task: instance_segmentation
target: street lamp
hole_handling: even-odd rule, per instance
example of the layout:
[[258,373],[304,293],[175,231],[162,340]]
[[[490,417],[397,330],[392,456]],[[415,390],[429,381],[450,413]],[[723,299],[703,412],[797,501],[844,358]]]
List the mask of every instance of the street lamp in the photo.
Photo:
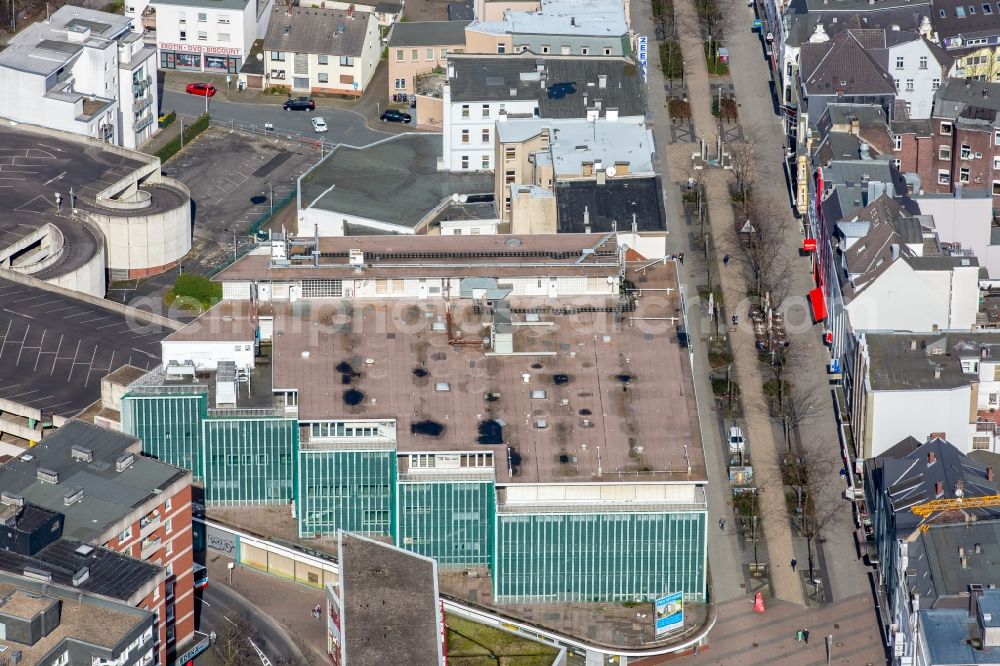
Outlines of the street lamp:
[[273,205],[273,186],[269,181],[269,194],[270,210],[270,214],[272,217],[274,212]]

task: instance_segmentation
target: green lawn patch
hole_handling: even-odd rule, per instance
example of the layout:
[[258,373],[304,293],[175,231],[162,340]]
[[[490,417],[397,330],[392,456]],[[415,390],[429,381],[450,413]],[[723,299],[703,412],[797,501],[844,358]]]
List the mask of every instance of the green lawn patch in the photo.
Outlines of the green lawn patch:
[[174,304],[185,309],[206,310],[222,299],[222,285],[203,276],[192,274],[181,274],[177,279],[174,286],[164,297],[164,301],[168,306]]
[[525,638],[504,630],[473,622],[451,614],[446,614],[446,628],[447,652],[450,664],[457,666],[551,666],[558,652],[554,647]]
[[729,74],[729,69],[728,64],[721,63],[719,60],[719,48],[723,46],[721,42],[713,40],[704,43],[706,59],[708,73],[713,76],[725,76]]

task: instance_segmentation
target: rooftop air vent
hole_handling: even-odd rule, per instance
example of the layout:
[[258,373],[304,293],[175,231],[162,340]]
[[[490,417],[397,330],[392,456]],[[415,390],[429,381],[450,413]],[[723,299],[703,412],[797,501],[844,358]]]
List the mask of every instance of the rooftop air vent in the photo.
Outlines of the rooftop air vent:
[[0,503],[7,505],[13,505],[21,508],[24,504],[24,497],[9,491],[3,491],[0,495]]
[[122,472],[129,468],[134,462],[135,458],[134,454],[129,453],[119,456],[116,460],[116,472]]
[[47,571],[30,567],[25,567],[23,571],[23,576],[27,578],[44,582],[49,583],[52,581],[52,574]]
[[93,458],[93,453],[91,449],[78,445],[73,445],[71,451],[71,457],[75,460],[86,462],[92,462]]
[[47,468],[39,467],[36,472],[36,476],[38,480],[45,482],[56,484],[59,482],[59,477],[58,472]]
[[89,579],[89,567],[83,567],[74,574],[72,578],[72,583],[73,587],[78,587],[82,584]]
[[74,550],[75,554],[86,557],[92,553],[95,549],[91,546],[87,544],[82,544]]
[[84,489],[80,486],[76,486],[64,495],[64,506],[70,506],[81,500],[84,494]]

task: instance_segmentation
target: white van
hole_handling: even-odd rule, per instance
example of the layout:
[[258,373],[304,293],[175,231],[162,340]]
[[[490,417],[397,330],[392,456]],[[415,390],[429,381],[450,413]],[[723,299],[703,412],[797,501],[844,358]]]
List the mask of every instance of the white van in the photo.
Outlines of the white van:
[[729,451],[731,455],[740,454],[745,453],[744,444],[745,446],[745,441],[741,427],[734,426],[729,429]]

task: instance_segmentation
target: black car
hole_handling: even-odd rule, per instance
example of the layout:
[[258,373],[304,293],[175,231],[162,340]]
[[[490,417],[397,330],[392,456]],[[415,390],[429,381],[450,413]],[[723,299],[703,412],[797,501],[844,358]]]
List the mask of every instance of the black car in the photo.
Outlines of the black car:
[[306,97],[301,97],[297,98],[289,98],[283,105],[283,109],[287,111],[290,110],[308,110],[310,111],[315,110],[316,106],[314,101]]
[[410,123],[412,119],[411,115],[394,109],[388,109],[380,115],[380,120],[383,122],[387,122]]

